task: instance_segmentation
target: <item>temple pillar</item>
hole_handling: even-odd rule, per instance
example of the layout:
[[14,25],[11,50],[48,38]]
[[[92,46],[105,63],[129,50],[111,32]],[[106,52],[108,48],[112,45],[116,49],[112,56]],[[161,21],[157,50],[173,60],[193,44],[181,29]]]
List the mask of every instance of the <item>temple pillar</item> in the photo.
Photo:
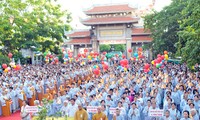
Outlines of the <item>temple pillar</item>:
[[92,41],[92,50],[95,52],[99,52],[99,41],[98,43],[97,38],[93,38]]
[[149,50],[149,55],[148,59],[151,60],[153,59],[153,56],[152,49]]
[[34,53],[35,52],[31,51],[31,61],[32,63],[30,64],[35,64],[35,60]]
[[131,53],[128,52],[129,49],[132,49],[132,39],[126,39],[126,47],[127,59],[130,59],[131,57]]
[[78,48],[79,50],[78,46],[74,45],[73,49],[74,47],[74,57],[78,55]]
[[128,50],[131,49],[132,49],[132,25],[130,24],[126,24],[126,35],[125,33],[126,39],[126,53],[127,59],[130,59],[131,58],[131,54],[133,53],[129,53]]

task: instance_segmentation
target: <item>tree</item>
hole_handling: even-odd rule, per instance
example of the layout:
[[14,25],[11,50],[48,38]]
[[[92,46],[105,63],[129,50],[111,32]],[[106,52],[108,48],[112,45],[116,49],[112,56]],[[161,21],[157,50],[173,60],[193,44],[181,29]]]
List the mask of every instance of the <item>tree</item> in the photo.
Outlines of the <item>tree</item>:
[[115,51],[119,51],[124,52],[126,47],[125,46],[124,44],[115,44],[117,45],[113,45],[115,50]]
[[102,44],[104,45],[100,45],[100,52],[105,52],[103,51],[109,52],[111,48],[111,46],[110,45]]
[[[10,61],[10,59],[8,58],[8,56],[0,54],[0,66],[3,64],[9,64]],[[1,68],[1,67],[0,67]]]
[[0,31],[0,46],[4,46],[4,51],[5,53],[12,52],[18,52],[20,49],[25,48],[30,48],[31,46],[35,46],[39,50],[43,52],[47,51],[48,50],[52,52],[58,53],[59,47],[63,41],[62,42],[62,37],[64,33],[62,28],[66,28],[67,30],[71,29],[69,25],[67,23],[71,22],[71,17],[69,13],[66,11],[61,11],[60,7],[61,6],[56,3],[56,0],[2,0],[4,1],[0,1],[0,25],[1,23]]
[[167,50],[175,54],[182,57],[182,61],[187,63],[188,66],[191,67],[195,65],[196,63],[200,63],[200,0],[173,0],[171,4],[163,9],[163,10],[159,12],[154,12],[153,14],[145,16],[145,28],[147,28],[151,30],[153,39],[152,46],[151,44],[152,49],[156,51],[156,55],[158,53],[164,52],[162,51]]
[[190,67],[194,66],[196,63],[200,63],[200,0],[189,0],[188,2],[187,0],[187,5],[183,10],[181,13],[181,14],[184,18],[180,21],[179,22],[180,26],[183,30],[178,33],[181,39],[178,42],[178,52],[182,57],[183,61],[186,61]]
[[176,53],[177,49],[176,43],[179,41],[179,37],[177,33],[180,31],[181,31],[182,28],[180,28],[178,21],[182,20],[183,16],[182,18],[181,12],[184,8],[186,4],[185,0],[173,0],[173,1],[169,6],[165,7],[162,11],[158,12],[157,11],[153,11],[153,13],[144,17],[144,24],[145,28],[150,30],[152,33],[152,35],[153,41],[149,47],[154,51],[154,54],[163,53],[164,50],[166,50],[173,53],[174,54]]

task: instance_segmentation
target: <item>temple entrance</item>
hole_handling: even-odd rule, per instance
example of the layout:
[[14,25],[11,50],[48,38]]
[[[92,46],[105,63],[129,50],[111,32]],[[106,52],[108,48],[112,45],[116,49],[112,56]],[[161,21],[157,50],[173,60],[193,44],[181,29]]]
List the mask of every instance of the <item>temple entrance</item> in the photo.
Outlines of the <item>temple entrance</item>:
[[[74,46],[73,51],[74,49],[74,55],[76,56],[78,52],[79,47],[82,48],[81,44],[82,45],[88,45],[84,47],[87,48],[92,48],[92,51],[96,52],[100,52],[100,45],[110,45],[121,44],[125,45],[125,51],[123,51],[127,58],[130,58],[132,55],[128,50],[132,49],[133,52],[136,48],[135,46],[138,46],[152,41],[152,38],[150,38],[150,34],[152,34],[148,31],[145,31],[143,27],[139,25],[140,17],[137,17],[135,13],[136,13],[134,8],[133,8],[128,5],[120,5],[116,7],[122,8],[120,9],[116,9],[117,13],[116,13],[114,9],[110,10],[104,9],[108,7],[106,6],[98,6],[91,9],[87,11],[85,11],[85,13],[88,17],[88,19],[83,20],[82,23],[87,26],[88,26],[92,27],[88,30],[73,31],[72,33],[67,34],[67,35],[70,39],[66,44],[70,45],[70,44]],[[100,9],[101,7],[102,12],[96,12],[96,9]],[[111,7],[115,8],[115,4],[110,6]],[[111,51],[108,50],[110,53],[112,50]]]

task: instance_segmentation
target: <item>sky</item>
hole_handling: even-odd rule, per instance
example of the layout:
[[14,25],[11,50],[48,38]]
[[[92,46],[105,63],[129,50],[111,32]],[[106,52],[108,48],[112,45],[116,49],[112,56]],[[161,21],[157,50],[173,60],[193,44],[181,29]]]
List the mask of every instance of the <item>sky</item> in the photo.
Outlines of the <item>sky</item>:
[[[145,9],[146,7],[152,3],[152,0],[58,0],[58,2],[61,6],[63,10],[68,10],[72,15],[72,17],[73,21],[69,24],[75,29],[83,29],[87,28],[85,26],[81,24],[80,20],[83,19],[87,18],[83,11],[85,11],[93,7],[93,6],[100,5],[116,4],[120,4],[127,3],[134,7],[137,7],[141,9]],[[170,4],[171,2],[171,0],[156,0],[155,4],[154,9],[158,11],[162,10],[162,8]]]

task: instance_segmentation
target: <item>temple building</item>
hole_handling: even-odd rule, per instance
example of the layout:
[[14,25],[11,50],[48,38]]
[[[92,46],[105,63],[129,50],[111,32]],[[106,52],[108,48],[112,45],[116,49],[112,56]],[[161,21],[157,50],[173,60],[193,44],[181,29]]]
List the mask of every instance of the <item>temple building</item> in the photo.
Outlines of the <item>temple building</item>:
[[[148,31],[144,30],[143,26],[139,25],[141,18],[137,13],[137,9],[130,6],[130,5],[126,4],[122,4],[120,5],[112,5],[96,6],[92,8],[85,11],[84,12],[88,17],[88,18],[82,21],[81,21],[83,25],[88,26],[90,26],[90,29],[84,30],[77,30],[67,34],[70,40],[65,43],[65,44],[74,46],[73,47],[75,57],[78,53],[80,48],[89,48],[93,51],[99,52],[99,45],[104,44],[125,44],[126,46],[126,54],[129,59],[132,55],[127,51],[131,48],[134,52],[137,48],[142,46],[142,45],[152,41],[152,38],[150,37],[151,33]],[[150,53],[151,52],[146,51],[148,57]]]

